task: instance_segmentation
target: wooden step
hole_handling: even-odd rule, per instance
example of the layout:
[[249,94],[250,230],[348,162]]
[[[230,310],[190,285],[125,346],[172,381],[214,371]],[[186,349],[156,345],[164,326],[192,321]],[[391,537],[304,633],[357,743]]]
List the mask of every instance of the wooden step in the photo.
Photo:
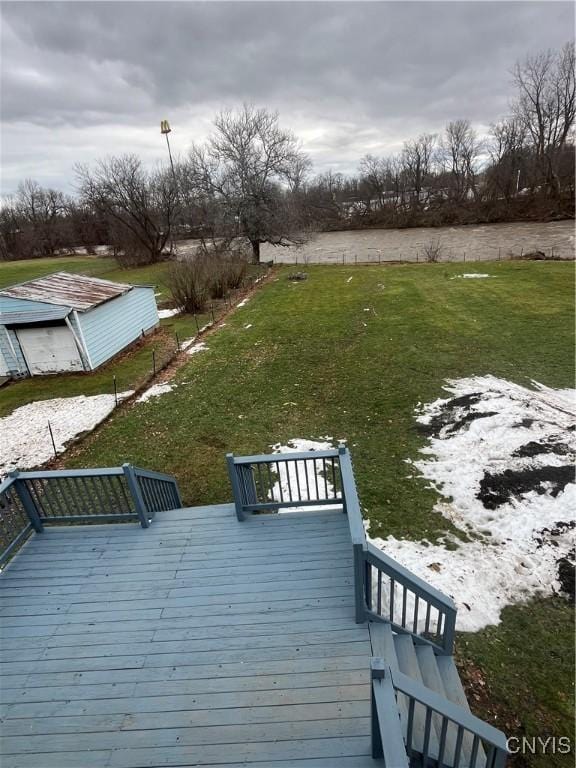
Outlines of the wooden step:
[[[438,666],[438,662],[441,657],[437,656],[431,646],[425,645],[419,645],[415,649],[423,681],[426,686],[443,697],[448,698]],[[454,765],[454,758],[457,736],[457,728],[453,723],[449,723],[447,729],[445,747],[443,758],[447,765]],[[463,744],[461,759],[462,768],[469,764],[470,750]],[[440,715],[433,715],[433,722],[439,737],[441,733],[442,719]],[[451,659],[453,657],[442,657]]]
[[[422,676],[412,637],[406,634],[396,634],[394,638],[394,643],[400,671],[417,682],[425,685]],[[413,724],[412,749],[422,753],[424,744],[426,710],[423,705],[416,703],[414,709]],[[438,735],[434,722],[432,720],[428,752],[430,757],[436,759],[438,755],[439,746]]]
[[[439,674],[441,678],[447,699],[456,704],[469,711],[470,709],[453,657],[445,655],[437,655],[436,661]],[[470,760],[473,738],[469,735],[465,735],[463,742],[463,748],[462,765],[467,766]],[[486,755],[482,746],[480,746],[478,752],[476,763],[477,768],[482,768],[486,763]],[[456,729],[451,727],[450,731],[455,733]]]

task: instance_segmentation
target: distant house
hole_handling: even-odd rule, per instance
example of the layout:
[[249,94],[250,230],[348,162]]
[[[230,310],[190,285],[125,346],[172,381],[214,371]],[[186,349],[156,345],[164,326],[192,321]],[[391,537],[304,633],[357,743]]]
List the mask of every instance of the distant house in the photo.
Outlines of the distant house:
[[12,377],[29,376],[95,370],[139,337],[155,328],[159,321],[153,286],[141,286],[118,283],[86,276],[60,272],[9,287],[0,290],[0,375]]

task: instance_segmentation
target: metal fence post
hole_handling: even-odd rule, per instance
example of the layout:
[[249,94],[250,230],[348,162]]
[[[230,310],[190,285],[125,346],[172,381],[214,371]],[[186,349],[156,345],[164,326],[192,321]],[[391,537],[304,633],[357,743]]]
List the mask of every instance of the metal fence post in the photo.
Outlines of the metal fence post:
[[18,478],[19,473],[18,471],[14,471],[9,474],[16,480],[14,486],[34,530],[38,533],[43,531],[44,527],[39,514],[35,503],[24,481]]
[[127,483],[131,495],[135,505],[135,510],[138,516],[140,523],[143,528],[149,527],[150,523],[148,510],[142,494],[134,468],[131,464],[125,463],[122,467]]
[[237,519],[242,522],[245,518],[243,509],[240,489],[233,453],[227,453],[226,457],[228,472],[232,488]]

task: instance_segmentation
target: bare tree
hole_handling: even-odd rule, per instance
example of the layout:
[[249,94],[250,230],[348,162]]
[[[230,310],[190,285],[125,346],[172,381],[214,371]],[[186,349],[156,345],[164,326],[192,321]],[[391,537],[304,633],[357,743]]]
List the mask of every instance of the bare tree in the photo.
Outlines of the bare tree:
[[66,202],[64,195],[57,190],[41,187],[35,180],[27,179],[19,185],[15,195],[3,202],[0,225],[2,232],[2,250],[5,256],[9,255],[13,258],[32,258],[42,256],[53,256],[67,241]]
[[468,120],[460,119],[451,122],[446,126],[445,133],[442,139],[442,150],[445,167],[449,174],[451,182],[449,193],[452,199],[461,202],[466,199],[470,190],[476,200],[478,196],[477,181],[478,170],[477,166],[481,148],[475,131]]
[[141,160],[134,154],[99,161],[94,170],[84,166],[76,166],[76,172],[79,182],[79,190],[82,201],[109,219],[114,243],[119,249],[118,258],[123,264],[156,263],[164,257],[164,251],[169,239],[177,202],[176,189],[171,175],[166,171],[148,172],[143,168]]
[[576,114],[575,53],[573,43],[568,43],[557,53],[549,51],[529,56],[522,62],[517,63],[514,72],[514,81],[520,94],[513,106],[515,116],[529,134],[533,143],[543,182],[551,193],[559,194],[558,160],[570,136]]
[[245,105],[239,112],[224,111],[218,115],[214,123],[215,130],[204,147],[194,146],[190,153],[188,168],[194,186],[226,211],[228,219],[236,222],[238,234],[245,236],[251,243],[254,261],[259,262],[261,243],[268,242],[278,245],[288,245],[300,239],[301,218],[291,193],[300,187],[310,163],[301,151],[298,141],[290,132],[280,128],[278,114]]
[[402,153],[402,163],[406,178],[406,182],[411,194],[412,205],[417,208],[422,201],[424,186],[430,183],[433,159],[436,142],[436,136],[432,134],[422,134],[418,138],[404,142]]
[[372,206],[375,199],[377,207],[381,208],[384,202],[384,196],[386,188],[386,165],[385,161],[371,154],[367,154],[360,160],[359,169],[361,178],[366,186],[368,193],[366,203],[369,210]]
[[520,191],[521,181],[524,187],[532,176],[529,172],[530,158],[526,142],[526,130],[520,121],[513,117],[492,125],[490,130],[491,138],[488,147],[491,160],[491,164],[487,171],[487,186],[488,194],[497,199],[502,198],[508,201]]

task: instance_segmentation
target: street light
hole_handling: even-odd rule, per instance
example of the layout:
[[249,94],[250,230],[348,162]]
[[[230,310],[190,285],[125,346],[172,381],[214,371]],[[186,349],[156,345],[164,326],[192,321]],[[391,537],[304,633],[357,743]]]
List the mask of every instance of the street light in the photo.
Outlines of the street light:
[[168,120],[162,120],[160,124],[161,134],[165,134],[168,149],[169,157],[171,165],[172,173],[176,182],[175,173],[169,140],[168,134],[172,131],[171,130]]
[[[165,135],[167,144],[173,179],[174,185],[174,191],[177,197],[178,192],[176,177],[171,151],[168,134],[172,131],[171,130],[168,120],[161,120],[160,126],[161,134]],[[172,227],[170,225],[170,232],[171,252],[174,252],[175,248],[174,243],[174,239],[172,231]]]

